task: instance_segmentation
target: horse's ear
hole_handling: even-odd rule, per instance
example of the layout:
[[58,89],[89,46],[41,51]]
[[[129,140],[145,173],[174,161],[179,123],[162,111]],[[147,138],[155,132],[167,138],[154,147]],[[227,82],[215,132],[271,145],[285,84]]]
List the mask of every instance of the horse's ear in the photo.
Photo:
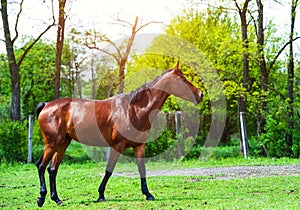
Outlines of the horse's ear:
[[179,70],[179,61],[177,61],[177,63],[175,67],[173,69],[174,72],[178,72]]

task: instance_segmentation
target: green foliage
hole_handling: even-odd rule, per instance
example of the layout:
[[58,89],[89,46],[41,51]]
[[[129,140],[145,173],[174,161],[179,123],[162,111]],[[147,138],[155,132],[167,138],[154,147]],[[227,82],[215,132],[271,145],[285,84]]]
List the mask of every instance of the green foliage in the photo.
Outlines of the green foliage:
[[[268,157],[283,157],[288,156],[287,150],[286,139],[286,132],[292,132],[294,139],[292,149],[292,157],[298,158],[300,153],[299,140],[300,132],[296,129],[293,131],[289,131],[287,127],[287,123],[286,122],[284,113],[279,114],[277,111],[277,115],[268,115],[265,128],[266,132],[262,134],[259,138],[253,136],[249,144],[253,146],[253,151],[255,155],[264,155]],[[296,120],[296,127],[298,122]]]
[[[165,129],[162,133],[158,138],[152,137],[149,138],[149,140],[146,145],[145,152],[145,158],[151,158],[151,160],[158,160],[156,159],[167,161],[172,161],[176,156],[176,147],[173,147],[174,142],[176,141],[173,134],[171,130]],[[134,152],[132,148],[129,148],[123,152],[123,156],[122,160],[125,160],[129,161],[133,159],[131,158],[134,157]]]
[[15,122],[8,120],[6,121],[1,121],[0,124],[0,152],[1,150],[0,156],[1,160],[0,162],[6,161],[7,162],[25,162],[27,157],[27,150],[26,152],[27,144],[27,136],[26,123]]
[[11,96],[10,98],[11,92],[11,84],[10,77],[9,73],[7,60],[7,56],[3,54],[0,54],[0,70],[1,68],[0,75],[0,86],[1,84],[0,93],[0,119],[8,119],[11,117],[9,116],[10,110],[10,106]]
[[104,62],[97,64],[97,70],[96,68],[97,74],[97,79],[96,84],[97,89],[96,94],[96,98],[102,100],[100,99],[105,99],[114,95],[117,94],[117,89],[119,81],[118,74],[117,70],[112,70],[113,68],[108,63]]
[[[261,75],[257,63],[258,59],[255,28],[249,24],[249,44],[250,68],[248,89],[243,88],[242,43],[239,23],[229,14],[225,10],[209,8],[206,12],[199,12],[193,9],[186,11],[184,15],[175,17],[171,23],[166,29],[166,36],[157,37],[147,51],[149,54],[135,57],[134,62],[129,71],[136,71],[137,68],[145,65],[149,65],[155,68],[162,66],[166,67],[172,63],[174,58],[182,60],[181,67],[188,79],[192,81],[204,92],[205,98],[198,107],[201,114],[200,138],[197,143],[201,145],[207,134],[206,130],[208,129],[211,115],[214,107],[211,107],[211,102],[217,98],[215,95],[209,95],[210,91],[214,93],[218,91],[207,81],[217,81],[221,79],[223,83],[223,89],[222,94],[227,98],[227,125],[229,125],[228,131],[224,133],[222,139],[229,139],[231,135],[235,134],[239,132],[237,118],[238,103],[242,96],[247,95],[247,129],[248,135],[252,140],[251,144],[255,154],[267,155],[276,157],[287,156],[286,150],[285,135],[288,133],[294,133],[293,151],[295,158],[299,152],[299,134],[296,129],[290,131],[286,129],[285,123],[288,118],[284,113],[278,116],[278,110],[286,110],[287,103],[282,103],[282,98],[278,97],[278,91],[282,96],[286,95],[286,73],[282,70],[283,62],[276,62],[269,75],[270,87],[268,91],[261,90]],[[272,41],[266,41],[265,54],[268,66],[277,53],[282,41],[273,35],[275,28],[274,24],[270,23],[266,29],[265,38]],[[262,134],[258,140],[257,136],[257,120],[260,115],[267,117],[267,124],[265,128],[266,133]],[[180,107],[174,103],[171,99],[166,102],[164,109],[169,111],[178,109]],[[195,50],[191,45],[197,48],[204,55],[200,58],[195,58],[188,53],[188,49],[196,54]],[[207,74],[211,66],[216,69],[220,76],[219,78],[215,78],[211,75]],[[196,70],[197,75],[188,64],[192,61],[203,65]],[[262,103],[264,99],[268,105],[267,110],[262,110]],[[299,118],[294,118],[295,125],[299,125]],[[177,38],[182,41],[177,43]],[[161,46],[167,46],[163,50]]]
[[[183,15],[176,16],[166,28],[165,34],[157,37],[143,55],[134,55],[126,67],[125,92],[132,91],[161,74],[163,70],[170,69],[179,60],[181,69],[187,78],[205,94],[203,100],[198,106],[200,121],[199,131],[195,146],[186,158],[198,158],[201,152],[208,152],[218,159],[225,157],[238,156],[237,143],[233,144],[230,139],[239,132],[238,123],[238,103],[242,95],[247,95],[247,129],[252,154],[273,157],[282,157],[287,155],[286,134],[291,132],[293,136],[292,157],[300,157],[300,123],[299,112],[300,102],[299,63],[295,63],[295,74],[294,129],[288,131],[286,122],[288,118],[286,108],[288,104],[286,97],[287,74],[284,60],[277,60],[269,74],[269,91],[261,91],[261,74],[259,70],[255,29],[253,25],[249,24],[248,29],[250,65],[250,77],[248,89],[243,88],[243,65],[242,58],[243,52],[239,19],[234,15],[221,7],[219,8],[209,8],[205,11],[200,11],[193,9],[186,10]],[[28,115],[35,113],[35,107],[39,102],[53,100],[55,65],[55,50],[52,44],[39,40],[24,59],[20,68],[21,84],[21,116],[24,123],[15,123],[8,121],[11,101],[11,81],[6,55],[0,53],[0,110],[1,124],[0,137],[1,157],[6,157],[12,148],[12,154],[19,151],[14,151],[15,145],[24,146],[19,140],[25,136],[25,126]],[[75,29],[71,29],[70,39],[66,39],[63,55],[61,78],[61,97],[78,96],[76,86],[82,88],[81,97],[104,99],[117,93],[118,79],[118,73],[113,61],[103,57],[99,60],[94,53],[90,59],[83,42],[83,36]],[[224,113],[227,112],[226,127],[222,139],[222,145],[230,145],[234,147],[217,148],[213,151],[203,151],[202,146],[206,139],[214,113]],[[277,29],[275,23],[267,22],[265,29],[265,55],[268,67],[285,42],[285,38],[273,36]],[[165,131],[158,139],[147,144],[146,155],[150,157],[161,153],[175,144],[175,137],[169,131]],[[35,123],[33,140],[35,146],[34,157],[35,161],[41,154],[43,140],[36,121]],[[164,105],[163,111],[170,112],[182,109],[182,103],[176,97],[170,96]],[[266,117],[265,133],[257,138],[257,122],[260,115]],[[213,104],[218,101],[225,95],[227,105],[226,110],[218,110]],[[74,156],[68,154],[65,159],[71,161],[78,159],[85,161],[86,156],[81,157],[79,153]],[[79,76],[89,76],[91,68],[96,78],[84,80],[77,80]],[[97,149],[87,149],[89,156],[96,157]],[[23,49],[15,49],[17,60],[22,55]],[[265,100],[268,104],[267,110],[262,110],[261,104]],[[16,160],[23,161],[16,154],[12,159],[4,159],[10,161]],[[177,152],[172,149],[168,151],[172,157]],[[126,154],[132,156],[133,150],[128,150]],[[221,81],[221,86],[215,85],[216,81]],[[101,155],[98,160],[104,160]],[[14,142],[12,138],[16,138]]]
[[[28,53],[23,62],[20,69],[21,83],[21,103],[22,114],[23,118],[27,119],[28,115],[35,114],[35,110],[36,106],[39,102],[53,100],[54,83],[55,61],[55,51],[52,45],[39,41],[41,42],[36,43],[29,53]],[[21,54],[23,52],[22,48],[15,51],[17,55]]]
[[152,140],[150,136],[150,142],[146,144],[145,153],[145,157],[154,157],[154,158],[167,151],[168,151],[168,155],[166,158],[165,154],[163,157],[167,160],[171,157],[171,160],[175,157],[174,152],[177,152],[173,150],[172,153],[169,149],[174,143],[176,141],[173,136],[172,131],[168,130],[165,130],[158,139]]
[[99,158],[100,154],[104,154],[104,148],[91,147],[85,146],[77,142],[73,141],[72,141],[69,147],[68,147],[64,157],[63,162],[70,163],[85,163],[85,162],[93,160],[93,161],[98,162],[105,161],[105,159],[103,156],[100,160]]
[[285,121],[279,121],[275,119],[271,115],[267,116],[267,123],[265,127],[266,131],[266,133],[262,134],[260,138],[260,142],[262,145],[266,150],[267,156],[272,157],[274,156],[277,157],[285,156],[285,151],[286,147],[285,142],[285,135],[287,127]]
[[221,159],[228,158],[239,157],[240,155],[239,146],[227,146],[211,148],[206,148],[199,146],[194,146],[191,150],[185,157],[184,159],[188,160],[193,159],[206,159],[204,160],[211,159],[219,160]]
[[[187,11],[184,15],[175,18],[166,30],[166,35],[158,36],[147,50],[145,55],[138,56],[134,57],[134,63],[128,68],[128,72],[132,71],[136,72],[145,65],[154,68],[167,69],[175,64],[176,60],[180,60],[180,67],[186,77],[189,80],[204,93],[203,101],[197,106],[203,123],[200,128],[202,138],[205,139],[211,118],[213,113],[225,113],[227,110],[218,110],[217,106],[210,106],[216,104],[224,98],[221,85],[219,82],[227,71],[229,76],[239,74],[231,71],[237,69],[237,66],[232,66],[240,62],[236,52],[240,49],[234,29],[237,28],[236,24],[227,16],[226,12],[210,10],[208,14],[195,11]],[[181,108],[176,101],[171,98],[167,100],[163,109],[167,111],[173,111]],[[224,74],[219,76],[217,72],[219,69],[224,70]],[[238,76],[238,79],[234,78],[238,85],[242,77]],[[232,59],[228,58],[232,55]],[[225,59],[227,61],[222,63]],[[236,111],[236,104],[234,107]]]

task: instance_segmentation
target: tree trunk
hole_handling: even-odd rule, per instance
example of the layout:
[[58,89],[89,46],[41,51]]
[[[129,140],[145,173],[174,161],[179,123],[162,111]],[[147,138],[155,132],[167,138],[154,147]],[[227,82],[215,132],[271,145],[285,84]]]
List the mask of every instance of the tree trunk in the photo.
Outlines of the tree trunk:
[[92,79],[91,77],[92,83],[92,99],[96,99],[96,90],[97,92],[96,87],[96,82],[97,78],[96,77],[97,75],[94,68],[94,55],[92,52],[91,63],[91,73]]
[[[251,0],[247,0],[244,2],[243,9],[242,7],[241,9],[236,0],[234,0],[236,6],[238,10],[241,22],[242,37],[243,47],[243,87],[246,91],[247,92],[248,90],[249,70],[249,55],[248,50],[249,46],[248,35],[248,30],[247,15],[248,5]],[[238,109],[238,117],[240,112],[242,112],[246,113],[247,107],[246,109],[247,94],[248,93],[244,93],[239,100]],[[243,153],[243,145],[242,140],[241,129],[240,131],[240,152]],[[246,143],[246,147],[249,147],[248,142],[247,140]]]
[[267,97],[268,81],[269,73],[267,67],[264,54],[264,38],[263,11],[264,10],[263,5],[261,0],[256,0],[258,9],[258,18],[257,39],[258,48],[259,60],[259,64],[261,76],[261,87],[262,91],[261,100],[261,109],[258,110],[258,117],[257,122],[258,126],[257,127],[257,131],[258,137],[263,133],[265,133],[266,118],[265,114],[267,110],[267,100],[266,95]]
[[7,1],[5,0],[1,0],[1,12],[2,16],[3,28],[6,46],[6,48],[8,60],[10,70],[11,80],[12,86],[11,84],[12,90],[12,99],[11,110],[10,114],[13,121],[19,121],[20,119],[20,80],[19,67],[17,64],[15,57],[13,46],[13,42],[11,38],[11,35],[9,27],[7,11]]
[[80,76],[80,72],[78,64],[75,64],[75,70],[76,68],[75,76],[76,74],[75,79],[77,85],[77,89],[79,98],[82,99],[82,92],[81,83]]
[[56,99],[60,97],[60,81],[61,67],[62,53],[64,40],[65,22],[65,5],[67,0],[59,0],[59,19],[57,32],[56,51],[56,64],[55,81],[54,94],[54,98]]
[[135,20],[135,22],[133,26],[132,25],[132,30],[131,37],[129,38],[125,53],[124,52],[124,56],[121,59],[119,65],[119,90],[118,92],[119,94],[124,92],[124,85],[125,73],[125,69],[128,58],[129,55],[135,38],[137,32],[138,32],[137,28],[138,20],[138,15]]
[[124,92],[124,88],[125,72],[125,67],[127,60],[126,58],[126,60],[122,60],[119,66],[119,88],[118,93],[120,94]]
[[298,0],[292,0],[291,13],[291,24],[289,41],[290,41],[289,55],[288,72],[288,80],[287,84],[288,98],[288,105],[287,109],[288,117],[287,124],[288,130],[286,134],[286,152],[288,156],[291,156],[292,154],[293,136],[294,124],[293,120],[294,116],[294,111],[293,107],[294,101],[294,62],[293,41],[294,31],[295,25],[296,9],[298,2]]
[[[243,18],[242,21],[242,36],[244,53],[243,54],[243,87],[247,92],[248,88],[249,72],[249,62],[248,45],[247,26],[246,19]],[[240,112],[246,112],[246,105],[247,95],[246,93],[241,97],[240,104]]]

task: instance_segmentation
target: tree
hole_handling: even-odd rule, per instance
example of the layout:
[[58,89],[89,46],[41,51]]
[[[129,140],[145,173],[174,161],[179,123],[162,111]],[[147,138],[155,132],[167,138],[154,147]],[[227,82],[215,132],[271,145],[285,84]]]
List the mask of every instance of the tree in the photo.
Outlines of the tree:
[[294,107],[293,109],[294,103],[294,58],[293,43],[295,31],[296,7],[297,9],[298,4],[298,0],[292,0],[291,5],[291,22],[289,40],[289,44],[288,75],[287,89],[288,93],[288,108],[287,113],[288,111],[288,118],[287,122],[288,130],[286,136],[287,151],[286,151],[288,156],[291,156],[292,152],[293,140],[294,120]]
[[74,28],[72,28],[67,37],[68,37],[65,41],[63,51],[63,59],[66,64],[66,68],[62,69],[61,76],[61,93],[60,95],[72,97],[77,97],[81,98],[83,97],[81,80],[80,77],[83,72],[83,66],[90,55],[86,54],[85,46],[83,45],[82,40],[83,40],[82,33]]
[[[289,69],[292,69],[293,58],[291,51],[292,46],[294,41],[298,39],[299,37],[294,38],[294,29],[290,34],[289,41],[283,45],[274,56],[273,60],[267,61],[266,59],[265,44],[266,46],[265,39],[264,16],[264,6],[261,0],[256,0],[258,10],[257,25],[255,25],[257,37],[257,43],[258,55],[259,55],[258,59],[258,63],[260,68],[261,80],[261,87],[263,92],[262,95],[261,106],[261,110],[258,117],[258,137],[260,134],[265,132],[264,127],[266,123],[266,118],[265,114],[267,110],[267,103],[266,94],[269,88],[269,76],[273,68],[275,63],[278,59],[278,58],[282,53],[287,46],[290,46],[290,59],[289,59],[292,63],[289,63]],[[290,27],[294,27],[294,22]],[[274,88],[273,91],[277,91]],[[294,5],[295,2],[291,3]]]
[[[21,116],[28,117],[26,116],[35,114],[35,109],[38,103],[42,101],[49,101],[53,99],[54,80],[53,82],[55,70],[55,49],[52,43],[50,44],[41,40],[37,42],[27,55],[22,64],[22,68],[20,69],[21,81],[20,79],[21,95]],[[17,56],[22,54],[22,49],[16,47],[15,51]],[[30,44],[30,41],[27,43]]]
[[[7,1],[5,0],[1,0],[1,11],[3,24],[4,32],[6,47],[7,54],[10,71],[11,77],[12,98],[11,113],[11,119],[14,121],[19,121],[20,119],[20,81],[19,66],[17,63],[13,48],[16,37],[12,39],[11,40],[11,35],[8,21],[7,8]],[[21,7],[23,0],[20,5],[20,9]],[[17,37],[17,32],[16,35]]]
[[[248,85],[249,79],[249,50],[248,29],[248,24],[247,15],[249,3],[252,0],[245,0],[242,6],[238,4],[237,0],[234,0],[235,5],[238,11],[241,23],[241,27],[243,47],[243,87],[247,92],[249,87]],[[245,112],[246,114],[246,107],[247,95],[245,94],[240,98],[239,103],[239,112]],[[242,138],[240,138],[240,151],[243,152],[244,148],[243,150]],[[245,147],[249,147],[248,143]]]
[[[134,42],[135,37],[138,32],[142,29],[150,24],[154,23],[158,23],[160,22],[151,21],[145,24],[139,26],[138,23],[139,19],[137,15],[133,24],[125,20],[119,19],[117,19],[117,24],[121,24],[123,26],[129,27],[131,31],[131,35],[123,41],[126,43],[121,43],[121,45],[119,45],[103,34],[101,34],[94,30],[89,32],[87,30],[86,35],[86,46],[91,49],[95,49],[108,55],[113,57],[114,58],[116,62],[118,67],[119,87],[118,93],[123,93],[124,89],[125,67]],[[102,43],[104,43],[108,44],[113,47],[113,48],[115,52],[110,51],[102,47],[97,46]]]
[[[145,76],[149,79],[157,74],[158,71],[168,68],[176,62],[176,59],[180,59],[180,67],[186,77],[196,85],[204,94],[203,101],[197,106],[201,114],[201,118],[198,143],[203,143],[207,138],[212,142],[217,139],[218,132],[211,132],[208,137],[208,133],[214,113],[220,113],[224,110],[217,110],[217,107],[212,104],[220,99],[218,90],[214,90],[215,85],[220,78],[215,74],[211,74],[209,69],[213,68],[219,71],[222,80],[232,80],[236,88],[239,87],[239,83],[243,78],[239,76],[242,71],[240,61],[242,57],[241,42],[235,32],[239,30],[235,20],[231,19],[227,12],[221,8],[208,8],[204,13],[193,9],[185,11],[184,15],[175,17],[166,29],[167,36],[158,37],[154,39],[152,43],[146,51],[148,54],[134,57],[134,63],[129,66],[127,76],[132,78],[131,86],[145,82]],[[227,116],[228,122],[224,131],[222,141],[228,143],[231,134],[236,131],[236,127],[232,129],[232,122],[236,123],[236,105],[235,100],[236,96],[241,95],[239,89],[233,93],[237,95],[231,96],[228,94],[230,106],[226,106],[231,110],[227,110]],[[164,108],[165,111],[171,111],[178,110],[179,106],[171,96],[166,102]],[[193,45],[203,56],[192,57],[191,54],[197,55],[196,53],[192,53],[194,48],[189,49],[190,45],[186,43]],[[142,72],[141,77],[135,72],[139,72],[143,69],[149,69],[151,66],[151,70]],[[208,97],[211,92],[213,98]],[[229,86],[227,90],[233,90]],[[222,92],[222,89],[218,89]]]
[[59,4],[59,8],[58,25],[57,31],[56,48],[56,68],[55,79],[54,94],[54,98],[56,99],[60,97],[60,81],[62,56],[64,40],[65,26],[66,17],[65,12],[65,7],[67,0],[58,0]]
[[258,126],[257,133],[259,138],[260,134],[265,132],[264,128],[266,124],[266,121],[265,114],[267,110],[267,104],[266,95],[268,87],[269,81],[268,81],[270,70],[267,69],[267,66],[265,56],[264,48],[265,44],[264,27],[264,10],[263,4],[261,0],[256,0],[257,5],[258,9],[258,16],[257,21],[258,19],[257,34],[257,44],[259,59],[258,61],[260,70],[261,80],[262,95],[261,98],[261,110],[258,110]]
[[18,13],[14,27],[15,31],[15,36],[13,39],[10,31],[10,27],[8,19],[8,15],[7,6],[8,5],[7,0],[1,0],[1,12],[3,25],[3,29],[5,40],[3,40],[6,45],[6,49],[10,72],[11,78],[12,100],[11,109],[10,113],[12,121],[19,121],[20,119],[20,81],[20,67],[23,61],[27,54],[31,49],[46,32],[54,25],[55,22],[53,18],[53,23],[48,26],[37,38],[33,40],[31,44],[24,48],[24,52],[22,54],[19,59],[16,58],[14,50],[14,45],[19,35],[18,30],[18,25],[20,16],[22,12],[22,7],[24,0],[21,0],[20,4],[20,8]]

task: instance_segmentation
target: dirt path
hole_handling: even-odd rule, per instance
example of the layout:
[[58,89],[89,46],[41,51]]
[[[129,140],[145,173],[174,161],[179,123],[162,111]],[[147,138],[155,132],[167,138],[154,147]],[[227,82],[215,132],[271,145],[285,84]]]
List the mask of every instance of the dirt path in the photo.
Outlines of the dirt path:
[[[221,179],[225,180],[225,179],[248,178],[263,177],[272,176],[300,176],[300,165],[289,165],[287,166],[244,166],[226,167],[204,168],[182,169],[158,170],[147,171],[147,176],[202,176],[209,177],[213,179]],[[135,172],[130,173],[126,172],[122,172],[124,173],[120,173],[114,174],[117,176],[137,176],[139,175]]]

